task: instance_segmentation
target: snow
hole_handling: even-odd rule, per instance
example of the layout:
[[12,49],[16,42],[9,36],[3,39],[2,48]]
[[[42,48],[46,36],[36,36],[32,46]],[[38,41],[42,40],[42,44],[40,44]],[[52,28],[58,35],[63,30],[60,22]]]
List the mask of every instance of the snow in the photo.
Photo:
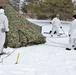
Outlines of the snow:
[[[34,20],[30,19],[27,20],[31,21],[36,24],[42,26],[42,33],[44,36],[48,36],[46,38],[46,43],[44,44],[30,46],[18,48],[15,48],[15,50],[10,56],[4,59],[2,63],[0,63],[0,75],[76,75],[76,51],[72,49],[73,50],[69,51],[65,50],[66,47],[68,47],[68,43],[69,39],[68,37],[58,38],[50,38],[50,34],[45,34],[43,33],[47,31],[48,33],[51,29],[51,26],[53,25],[49,24],[49,21],[38,22]],[[69,26],[70,28],[69,24],[64,24],[62,25],[63,29],[68,36]],[[11,51],[11,53],[14,49],[12,48],[7,47],[9,48],[3,50],[7,52]],[[19,56],[18,64],[14,64],[16,63],[17,56],[19,52],[20,54],[20,58]],[[60,32],[63,33],[63,32],[60,28]],[[64,35],[65,37],[65,34]]]

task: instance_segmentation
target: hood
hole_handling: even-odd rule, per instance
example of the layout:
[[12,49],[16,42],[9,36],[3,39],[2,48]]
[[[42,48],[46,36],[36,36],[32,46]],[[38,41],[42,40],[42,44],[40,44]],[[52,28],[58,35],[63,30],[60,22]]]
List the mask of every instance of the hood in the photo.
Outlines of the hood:
[[0,9],[0,14],[4,14],[4,9]]

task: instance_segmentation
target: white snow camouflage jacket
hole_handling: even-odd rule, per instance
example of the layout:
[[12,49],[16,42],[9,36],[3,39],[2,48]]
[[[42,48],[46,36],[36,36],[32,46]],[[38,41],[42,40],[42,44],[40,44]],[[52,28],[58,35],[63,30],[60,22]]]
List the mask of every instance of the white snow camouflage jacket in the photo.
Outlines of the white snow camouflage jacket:
[[0,9],[0,32],[2,28],[6,29],[4,30],[8,32],[9,31],[8,24],[8,20],[5,14],[4,13],[4,9]]
[[76,19],[74,19],[71,23],[70,30],[69,31],[70,36],[71,34],[70,38],[76,38]]
[[51,22],[53,26],[58,27],[62,26],[61,25],[61,22],[56,16]]

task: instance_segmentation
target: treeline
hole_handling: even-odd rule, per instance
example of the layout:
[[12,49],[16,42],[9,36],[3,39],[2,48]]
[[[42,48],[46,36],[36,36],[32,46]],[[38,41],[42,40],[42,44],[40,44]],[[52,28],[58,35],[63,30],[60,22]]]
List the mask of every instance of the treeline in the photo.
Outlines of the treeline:
[[45,0],[44,2],[37,0],[33,0],[31,1],[29,0],[30,4],[29,2],[27,6],[26,3],[23,4],[22,11],[26,13],[30,13],[28,12],[33,13],[37,16],[38,19],[42,19],[53,18],[54,15],[58,13],[61,15],[61,19],[70,19],[72,14],[73,14],[74,9],[73,6],[72,1],[70,0]]
[[[28,13],[31,13],[32,17],[36,16],[38,19],[47,19],[47,18],[53,18],[55,14],[59,13],[61,15],[61,19],[67,20],[67,19],[70,19],[73,14],[73,11],[74,11],[73,4],[72,4],[72,0],[24,0],[23,5],[22,5],[22,10],[24,13],[28,14]],[[12,0],[12,2],[14,2],[13,4],[17,4],[17,2],[19,2],[20,0]],[[15,2],[14,1],[15,1]],[[14,5],[15,6],[15,5]],[[16,7],[15,7],[16,8]],[[18,8],[17,8],[18,9]]]

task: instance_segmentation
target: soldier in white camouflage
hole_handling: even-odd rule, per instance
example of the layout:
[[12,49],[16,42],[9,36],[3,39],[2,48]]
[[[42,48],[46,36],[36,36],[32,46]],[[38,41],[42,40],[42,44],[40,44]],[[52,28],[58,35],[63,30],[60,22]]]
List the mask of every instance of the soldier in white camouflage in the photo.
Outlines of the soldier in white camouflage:
[[5,41],[6,35],[6,34],[9,30],[8,25],[8,21],[7,17],[4,12],[4,10],[2,6],[0,6],[0,55],[4,54],[3,50]]

